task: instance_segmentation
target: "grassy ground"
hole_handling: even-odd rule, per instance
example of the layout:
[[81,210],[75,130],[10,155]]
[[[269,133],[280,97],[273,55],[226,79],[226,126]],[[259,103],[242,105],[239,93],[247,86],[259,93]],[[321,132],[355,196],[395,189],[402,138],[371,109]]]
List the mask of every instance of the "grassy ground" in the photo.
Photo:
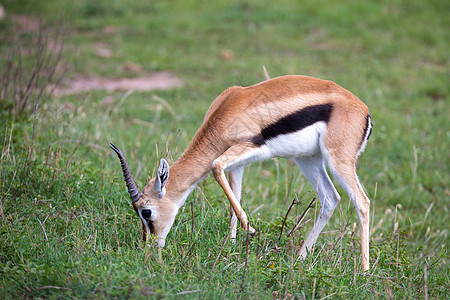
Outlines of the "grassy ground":
[[[445,1],[349,1],[342,3],[323,1],[213,1],[43,1],[7,0],[2,2],[9,17],[0,23],[0,62],[3,66],[14,37],[20,35],[25,47],[31,47],[35,33],[11,22],[11,15],[18,14],[56,26],[63,24],[68,33],[64,54],[69,66],[68,77],[95,75],[113,78],[144,76],[160,70],[169,70],[185,81],[184,87],[168,91],[120,92],[93,91],[46,99],[36,115],[14,116],[1,106],[0,216],[0,298],[83,298],[176,298],[325,298],[449,298],[448,242],[450,162],[448,153],[450,130],[448,123],[449,73],[449,4]],[[253,84],[263,80],[263,64],[272,77],[287,74],[302,74],[333,80],[354,93],[368,105],[374,122],[374,131],[359,164],[358,174],[372,200],[371,270],[365,274],[359,270],[359,232],[356,215],[342,189],[343,200],[319,240],[316,248],[304,263],[297,261],[296,252],[312,222],[291,236],[278,238],[287,209],[296,193],[300,201],[289,214],[286,227],[290,229],[314,196],[313,190],[290,161],[272,160],[247,167],[243,201],[259,234],[250,240],[241,229],[234,245],[227,238],[227,202],[213,178],[208,178],[191,195],[180,213],[163,249],[146,248],[140,241],[140,223],[129,203],[117,160],[107,148],[111,140],[124,151],[141,187],[154,172],[157,160],[164,155],[171,164],[184,149],[195,132],[212,100],[228,86]],[[111,57],[98,56],[98,48],[110,50]],[[142,67],[137,71],[125,70],[128,62]],[[317,205],[308,214],[308,218],[316,218],[318,209]],[[160,102],[162,98],[171,109]]]

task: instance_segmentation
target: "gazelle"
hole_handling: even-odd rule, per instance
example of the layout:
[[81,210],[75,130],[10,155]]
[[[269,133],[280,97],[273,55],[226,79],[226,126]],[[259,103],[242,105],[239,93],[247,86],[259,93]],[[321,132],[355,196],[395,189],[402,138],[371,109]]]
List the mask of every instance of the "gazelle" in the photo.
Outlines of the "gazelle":
[[[298,165],[317,193],[321,203],[320,215],[301,248],[299,255],[303,259],[314,244],[341,199],[326,170],[326,164],[355,205],[361,228],[361,250],[363,271],[369,269],[369,211],[370,201],[362,188],[355,171],[355,164],[358,157],[364,149],[371,132],[372,124],[367,106],[350,92],[332,82],[304,76],[291,75],[274,78],[248,87],[233,86],[229,88],[219,95],[208,110],[201,126],[184,152],[171,167],[162,158],[156,176],[139,192],[124,156],[118,148],[111,143],[111,147],[118,155],[134,209],[141,219],[144,239],[148,233],[154,235],[159,246],[163,247],[180,207],[184,205],[187,197],[200,181],[211,172],[225,193],[231,205],[230,231],[233,238],[236,233],[236,217],[240,222],[242,227],[252,233],[256,231],[248,223],[247,216],[240,204],[242,179],[245,165],[270,158],[277,157],[292,159]],[[224,176],[227,170],[229,180]]]

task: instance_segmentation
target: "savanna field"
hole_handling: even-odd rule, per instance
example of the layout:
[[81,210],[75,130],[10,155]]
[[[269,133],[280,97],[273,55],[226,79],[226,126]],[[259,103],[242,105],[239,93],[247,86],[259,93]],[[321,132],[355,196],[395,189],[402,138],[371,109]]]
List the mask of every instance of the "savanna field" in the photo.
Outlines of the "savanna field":
[[[311,299],[448,299],[450,288],[448,246],[450,193],[449,56],[450,1],[289,1],[113,1],[63,0],[50,1],[2,0],[5,14],[0,23],[0,298],[90,298]],[[369,107],[374,130],[358,163],[358,175],[371,201],[370,240],[370,271],[362,272],[360,264],[360,230],[355,210],[345,192],[336,184],[342,199],[311,253],[301,262],[297,254],[321,208],[317,200],[307,209],[316,194],[291,160],[273,159],[247,166],[244,174],[242,204],[257,232],[253,238],[239,228],[235,244],[228,237],[228,200],[211,175],[190,194],[167,238],[165,248],[148,247],[142,240],[141,223],[131,206],[117,157],[108,147],[111,141],[124,152],[140,188],[154,176],[160,157],[172,164],[181,154],[200,125],[210,104],[226,87],[252,85],[265,79],[264,67],[270,77],[296,73],[334,81],[360,98]],[[288,236],[287,234],[304,214],[301,226]]]

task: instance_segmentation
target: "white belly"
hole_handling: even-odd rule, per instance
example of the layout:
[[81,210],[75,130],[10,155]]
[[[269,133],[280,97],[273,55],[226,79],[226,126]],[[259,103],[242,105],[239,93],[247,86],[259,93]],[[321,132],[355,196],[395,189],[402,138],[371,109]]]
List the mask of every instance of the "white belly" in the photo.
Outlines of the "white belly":
[[290,158],[315,155],[320,152],[320,139],[326,131],[326,122],[318,122],[299,131],[288,134],[278,136],[265,142],[265,146],[269,149],[272,155],[277,157]]

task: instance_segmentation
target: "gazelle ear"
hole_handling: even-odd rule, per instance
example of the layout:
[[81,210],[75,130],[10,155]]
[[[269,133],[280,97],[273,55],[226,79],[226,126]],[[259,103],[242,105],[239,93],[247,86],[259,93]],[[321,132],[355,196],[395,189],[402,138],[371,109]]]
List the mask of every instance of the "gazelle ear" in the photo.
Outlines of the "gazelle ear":
[[159,169],[158,167],[157,175],[155,179],[155,184],[154,188],[157,193],[159,193],[159,197],[161,198],[164,196],[165,192],[165,186],[167,182],[169,175],[169,166],[166,160],[165,159],[161,159]]

